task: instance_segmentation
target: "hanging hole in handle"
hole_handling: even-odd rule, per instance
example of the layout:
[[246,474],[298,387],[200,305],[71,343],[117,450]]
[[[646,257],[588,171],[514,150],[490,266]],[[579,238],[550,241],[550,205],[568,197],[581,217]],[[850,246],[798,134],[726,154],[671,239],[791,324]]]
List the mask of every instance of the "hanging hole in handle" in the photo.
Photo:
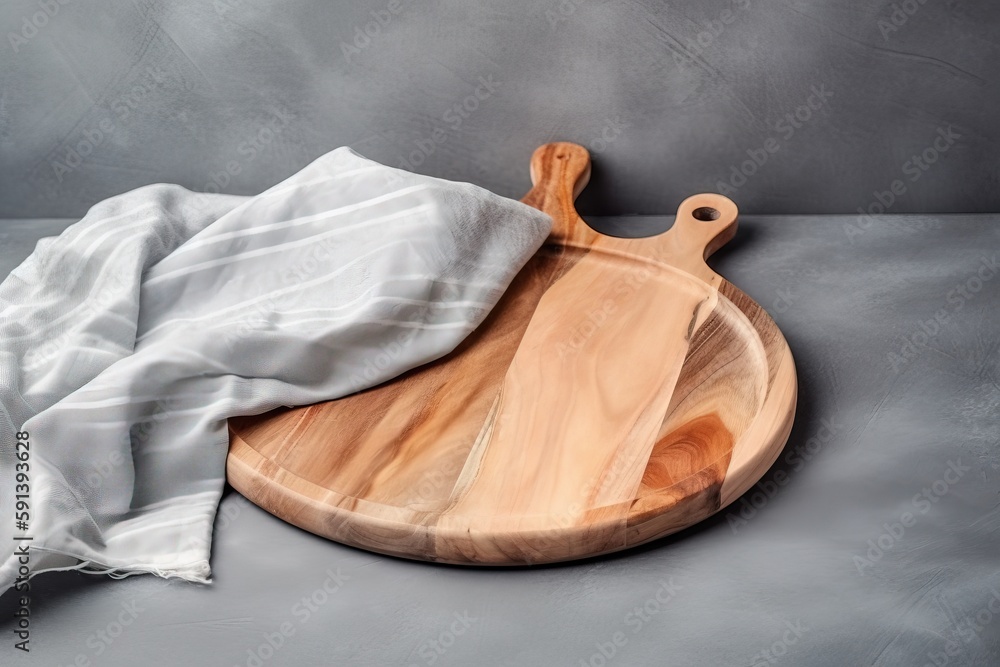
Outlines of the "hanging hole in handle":
[[692,211],[692,216],[697,220],[707,222],[714,221],[720,218],[721,214],[719,210],[711,207],[700,207]]

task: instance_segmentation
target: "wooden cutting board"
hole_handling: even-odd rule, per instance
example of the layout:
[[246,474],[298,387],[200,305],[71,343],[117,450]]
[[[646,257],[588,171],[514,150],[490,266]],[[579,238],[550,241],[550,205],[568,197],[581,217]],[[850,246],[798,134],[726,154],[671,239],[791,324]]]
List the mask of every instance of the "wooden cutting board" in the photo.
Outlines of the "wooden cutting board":
[[699,194],[682,202],[672,229],[655,237],[636,239],[611,238],[593,231],[579,218],[572,203],[589,179],[590,161],[585,148],[559,142],[540,147],[531,160],[532,189],[522,201],[550,214],[555,222],[548,241],[526,265],[484,323],[451,354],[378,387],[330,402],[230,420],[231,443],[227,469],[230,484],[254,503],[286,521],[329,539],[385,554],[459,564],[504,565],[561,561],[613,552],[670,534],[708,517],[747,491],[774,462],[789,435],[796,402],[796,379],[791,352],[776,325],[760,306],[709,268],[704,259],[735,235],[738,208],[723,195]]

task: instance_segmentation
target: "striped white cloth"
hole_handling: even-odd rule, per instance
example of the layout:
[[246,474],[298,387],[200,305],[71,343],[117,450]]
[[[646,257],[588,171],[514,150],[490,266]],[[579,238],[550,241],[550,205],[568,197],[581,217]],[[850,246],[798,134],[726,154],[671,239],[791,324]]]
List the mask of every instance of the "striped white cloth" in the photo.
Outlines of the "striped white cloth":
[[[58,237],[42,239],[34,252],[0,286],[0,592],[15,583],[19,574],[18,544],[30,543],[30,573],[69,568],[120,575],[143,572],[207,582],[213,521],[224,483],[228,417],[335,398],[378,383],[449,352],[484,319],[516,273],[547,236],[552,220],[530,207],[472,186],[418,175],[380,165],[340,147],[257,197],[194,193],[174,185],[152,185],[103,201]],[[27,531],[15,526],[15,491],[27,491]],[[27,432],[28,449],[15,444]]]

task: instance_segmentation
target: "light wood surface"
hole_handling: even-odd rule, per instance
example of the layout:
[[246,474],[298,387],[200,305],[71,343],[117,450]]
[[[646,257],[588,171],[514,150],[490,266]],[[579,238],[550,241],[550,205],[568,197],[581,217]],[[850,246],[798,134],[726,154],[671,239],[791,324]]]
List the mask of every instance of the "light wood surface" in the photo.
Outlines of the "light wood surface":
[[332,540],[386,554],[459,564],[508,565],[562,561],[616,551],[670,534],[710,516],[748,490],[774,462],[789,435],[796,403],[796,378],[790,349],[771,318],[751,299],[711,270],[704,260],[736,234],[737,207],[722,195],[700,194],[683,201],[672,229],[653,238],[617,239],[594,232],[577,214],[572,203],[589,179],[590,161],[585,148],[560,142],[540,147],[530,161],[533,188],[522,201],[551,214],[554,224],[549,240],[521,271],[485,322],[450,355],[373,389],[325,403],[230,420],[229,481],[239,492],[277,517]]

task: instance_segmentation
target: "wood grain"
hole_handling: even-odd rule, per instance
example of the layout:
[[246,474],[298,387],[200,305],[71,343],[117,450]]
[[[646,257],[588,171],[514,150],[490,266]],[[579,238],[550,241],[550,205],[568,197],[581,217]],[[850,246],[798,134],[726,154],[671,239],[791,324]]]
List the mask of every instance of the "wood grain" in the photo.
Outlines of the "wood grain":
[[667,535],[706,518],[747,491],[773,463],[789,435],[796,401],[796,380],[791,353],[779,330],[761,307],[709,268],[704,260],[736,233],[737,206],[721,195],[701,194],[683,201],[672,229],[649,239],[623,239],[600,235],[581,221],[572,204],[589,179],[590,161],[585,148],[558,142],[538,148],[530,163],[534,186],[523,201],[552,215],[553,229],[547,242],[523,268],[485,322],[451,354],[380,386],[335,401],[230,420],[229,482],[249,499],[280,518],[332,540],[387,554],[448,563],[495,565],[553,562],[612,552]]

